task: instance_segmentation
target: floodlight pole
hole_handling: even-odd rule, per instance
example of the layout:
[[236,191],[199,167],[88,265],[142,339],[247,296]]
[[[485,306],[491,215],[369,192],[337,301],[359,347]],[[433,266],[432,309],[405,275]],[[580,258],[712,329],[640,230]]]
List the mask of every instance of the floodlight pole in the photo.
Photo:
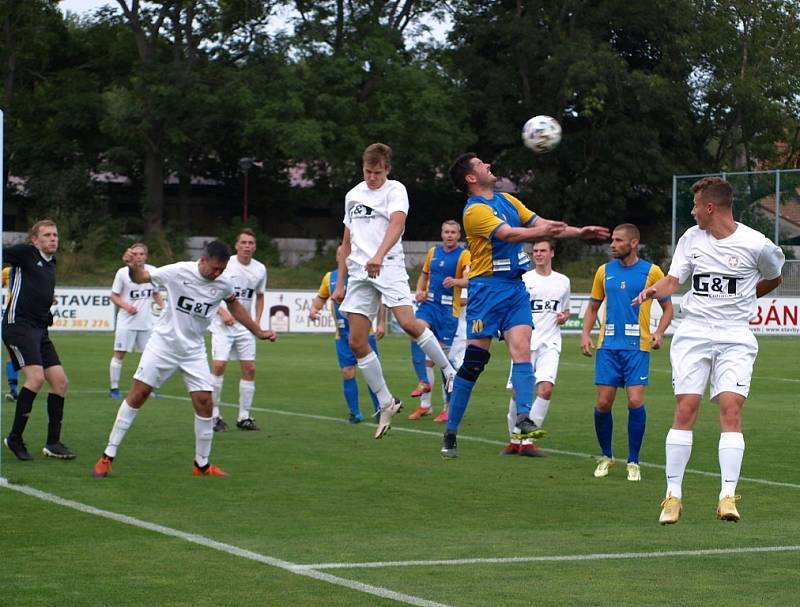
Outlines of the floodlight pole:
[[247,223],[248,219],[248,193],[249,185],[248,181],[249,171],[253,165],[253,158],[249,157],[243,157],[238,160],[238,165],[243,174],[243,213],[242,217],[243,223]]

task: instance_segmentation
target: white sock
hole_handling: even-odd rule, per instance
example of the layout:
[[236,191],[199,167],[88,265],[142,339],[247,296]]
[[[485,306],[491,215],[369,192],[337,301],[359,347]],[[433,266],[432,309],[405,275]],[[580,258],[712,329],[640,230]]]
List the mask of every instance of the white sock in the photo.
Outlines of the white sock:
[[434,367],[430,367],[426,365],[426,373],[427,381],[431,388],[431,391],[424,393],[420,396],[420,406],[424,408],[431,408],[432,404],[432,396],[436,373]]
[[529,416],[531,419],[537,426],[542,427],[550,405],[550,400],[546,400],[538,396],[534,401]]
[[739,432],[723,432],[720,434],[719,447],[719,460],[721,475],[721,490],[718,498],[721,499],[725,496],[735,496],[745,447],[743,434]]
[[109,367],[110,379],[110,389],[119,389],[119,385],[120,381],[123,364],[123,362],[115,357],[112,357]]
[[213,438],[213,417],[205,418],[196,414],[194,426],[196,442],[196,450],[195,461],[198,466],[202,467],[208,464]]
[[118,447],[122,441],[127,431],[133,422],[139,410],[133,408],[128,405],[126,400],[123,400],[118,410],[118,413],[108,439],[108,444],[104,452],[108,456],[112,458],[116,456]]
[[255,391],[255,382],[253,381],[240,380],[239,387],[239,407],[238,422],[249,418]]
[[432,331],[427,327],[420,336],[416,340],[420,348],[424,351],[426,355],[436,366],[440,368],[448,375],[454,375],[455,371],[450,363]]
[[372,350],[368,355],[363,358],[357,360],[358,367],[362,372],[369,386],[376,395],[380,404],[381,408],[387,408],[392,402],[392,395],[385,382],[382,372],[382,367],[379,358]]
[[[510,436],[512,435],[516,426],[517,413],[517,409],[516,402],[513,396],[512,396],[509,401],[507,420],[508,425],[509,435]],[[512,442],[518,442],[516,441],[512,440]]]
[[212,417],[217,418],[221,417],[219,405],[224,381],[224,376],[217,376],[212,374],[212,398],[213,404]]
[[679,430],[671,428],[668,432],[666,439],[666,462],[665,471],[667,483],[667,496],[671,495],[678,498],[682,498],[682,480],[691,454],[693,439],[693,434],[691,430]]

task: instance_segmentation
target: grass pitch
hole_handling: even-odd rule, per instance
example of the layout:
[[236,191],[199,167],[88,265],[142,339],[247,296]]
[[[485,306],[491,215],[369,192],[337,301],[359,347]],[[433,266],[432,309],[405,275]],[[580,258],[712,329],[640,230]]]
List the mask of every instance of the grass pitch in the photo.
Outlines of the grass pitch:
[[[371,424],[348,425],[331,337],[287,334],[274,344],[259,343],[254,415],[263,431],[249,434],[235,429],[216,435],[211,460],[231,474],[227,479],[192,477],[193,415],[181,378],[173,378],[162,389],[164,398],[148,401],[128,433],[108,479],[91,479],[91,467],[104,447],[119,404],[107,396],[110,334],[55,334],[54,339],[71,380],[62,438],[79,456],[69,463],[40,456],[46,425],[45,398],[38,397],[25,437],[35,462],[18,462],[3,446],[0,493],[0,590],[10,605],[58,605],[438,605],[795,605],[800,576],[800,523],[795,515],[799,498],[797,338],[763,338],[744,419],[747,448],[739,487],[741,523],[718,522],[714,515],[719,487],[717,448],[719,434],[716,407],[705,401],[695,431],[695,445],[684,484],[684,513],[678,525],[663,527],[656,523],[664,490],[662,445],[674,411],[667,350],[653,353],[641,483],[625,481],[626,415],[623,393],[615,408],[615,454],[620,460],[607,479],[594,479],[593,361],[580,356],[577,337],[566,338],[559,377],[547,422],[546,458],[498,457],[506,435],[508,357],[502,344],[494,344],[492,361],[479,382],[459,434],[460,458],[448,462],[439,457],[441,426],[428,418],[415,422],[404,419],[417,403],[406,395],[414,385],[407,340],[393,335],[380,343],[387,383],[406,402],[387,438],[376,442]],[[224,387],[225,417],[234,421],[239,369],[230,366]],[[3,402],[3,432],[10,428],[14,403]],[[122,377],[131,378],[138,355],[128,355]],[[372,408],[361,377],[363,413]]]

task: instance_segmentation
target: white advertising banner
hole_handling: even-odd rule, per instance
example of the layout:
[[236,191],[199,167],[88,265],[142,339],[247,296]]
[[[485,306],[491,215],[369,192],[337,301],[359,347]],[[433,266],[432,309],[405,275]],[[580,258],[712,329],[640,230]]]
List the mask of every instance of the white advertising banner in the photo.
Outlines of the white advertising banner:
[[51,310],[54,320],[50,330],[55,331],[114,331],[115,307],[111,301],[110,294],[110,288],[93,288],[65,287],[61,288],[57,286],[55,290],[55,303]]
[[[56,302],[52,309],[54,321],[51,331],[114,331],[115,308],[110,298],[110,288],[57,287],[55,295]],[[335,326],[327,304],[318,321],[312,322],[307,318],[316,290],[283,290],[266,292],[262,326],[283,333],[333,333]],[[755,335],[800,335],[800,298],[772,298],[766,297],[758,300],[756,317],[749,323]],[[580,333],[589,298],[587,294],[573,294],[571,300],[571,316],[563,328],[565,333]],[[651,329],[655,329],[661,316],[661,307],[655,302],[652,308]],[[673,296],[673,303],[679,311],[680,296]],[[671,335],[680,318],[674,321],[667,333]]]

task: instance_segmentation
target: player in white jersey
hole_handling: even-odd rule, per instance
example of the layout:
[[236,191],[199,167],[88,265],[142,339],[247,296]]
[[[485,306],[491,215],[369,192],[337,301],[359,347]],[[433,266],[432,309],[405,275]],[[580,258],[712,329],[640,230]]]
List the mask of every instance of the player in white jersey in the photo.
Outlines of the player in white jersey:
[[693,184],[694,204],[691,212],[698,225],[686,231],[677,244],[668,275],[640,293],[633,301],[635,305],[651,298],[660,299],[675,292],[680,284],[691,278],[691,287],[681,300],[682,321],[673,338],[670,352],[676,407],[673,423],[666,437],[666,494],[659,519],[660,524],[675,524],[681,515],[682,482],[692,449],[693,429],[702,396],[710,379],[710,397],[718,405],[721,431],[719,442],[719,459],[721,478],[717,515],[721,520],[738,521],[740,516],[736,506],[736,492],[745,446],[742,430],[741,411],[748,394],[758,344],[748,325],[756,310],[756,300],[778,287],[782,281],[783,252],[765,236],[733,219],[733,188],[726,180],[716,177],[702,179]]
[[[119,386],[125,355],[129,352],[142,352],[148,340],[156,317],[151,310],[151,302],[154,301],[160,310],[165,306],[162,296],[151,283],[137,284],[130,279],[129,269],[126,265],[118,270],[112,283],[111,300],[119,309],[117,314],[114,341],[114,352],[109,366],[110,384],[109,397],[117,399],[121,397]],[[137,263],[142,263],[148,272],[156,268],[146,263],[149,248],[143,243],[135,243],[128,248]]]
[[[542,427],[548,411],[557,374],[562,344],[561,327],[569,318],[571,287],[569,277],[552,270],[552,260],[555,253],[552,241],[544,239],[533,242],[532,253],[535,268],[521,275],[530,298],[533,321],[533,330],[530,343],[531,358],[536,384],[536,395],[529,416],[538,427]],[[501,451],[501,455],[517,455],[537,458],[542,455],[533,439],[517,439],[513,437],[517,416],[517,405],[513,391],[507,416],[510,440],[506,447]],[[506,388],[513,389],[510,374]]]
[[196,453],[192,468],[195,476],[227,476],[220,468],[209,463],[213,434],[212,403],[212,382],[206,354],[205,333],[221,302],[225,301],[231,314],[259,339],[275,339],[274,332],[262,330],[252,319],[248,310],[236,299],[234,286],[228,279],[221,276],[230,258],[228,247],[220,241],[208,242],[198,262],[180,262],[147,271],[128,250],[122,260],[129,266],[132,280],[138,284],[149,283],[167,290],[167,303],[155,326],[143,353],[130,390],[121,404],[109,437],[108,444],[93,470],[93,477],[106,477],[110,471],[119,446],[139,411],[152,391],[157,388],[177,370],[181,371],[195,411],[194,431]]
[[[401,239],[409,206],[408,196],[404,184],[388,178],[391,168],[391,148],[379,142],[367,147],[362,158],[364,180],[348,192],[345,199],[344,230],[342,242],[343,254],[339,263],[336,289],[331,296],[334,302],[341,304],[340,311],[348,316],[350,327],[349,344],[357,358],[358,365],[373,392],[377,395],[381,407],[375,439],[382,438],[390,427],[392,418],[402,405],[390,392],[384,379],[380,361],[369,345],[368,339],[372,323],[382,302],[391,309],[403,330],[416,340],[420,347],[433,362],[444,371],[448,387],[455,376],[455,371],[445,355],[432,331],[414,316]],[[349,276],[345,295],[344,276]]]
[[[255,391],[256,347],[254,335],[234,319],[223,302],[213,320],[210,328],[212,335],[212,365],[214,430],[218,432],[226,430],[227,425],[220,414],[219,405],[223,386],[225,367],[228,360],[239,359],[242,376],[239,383],[239,409],[236,426],[241,430],[254,431],[259,429],[250,414]],[[231,258],[223,275],[234,284],[236,297],[253,318],[260,327],[264,306],[267,272],[263,264],[253,258],[256,248],[255,232],[248,228],[243,228],[237,236],[235,245],[236,255]]]

